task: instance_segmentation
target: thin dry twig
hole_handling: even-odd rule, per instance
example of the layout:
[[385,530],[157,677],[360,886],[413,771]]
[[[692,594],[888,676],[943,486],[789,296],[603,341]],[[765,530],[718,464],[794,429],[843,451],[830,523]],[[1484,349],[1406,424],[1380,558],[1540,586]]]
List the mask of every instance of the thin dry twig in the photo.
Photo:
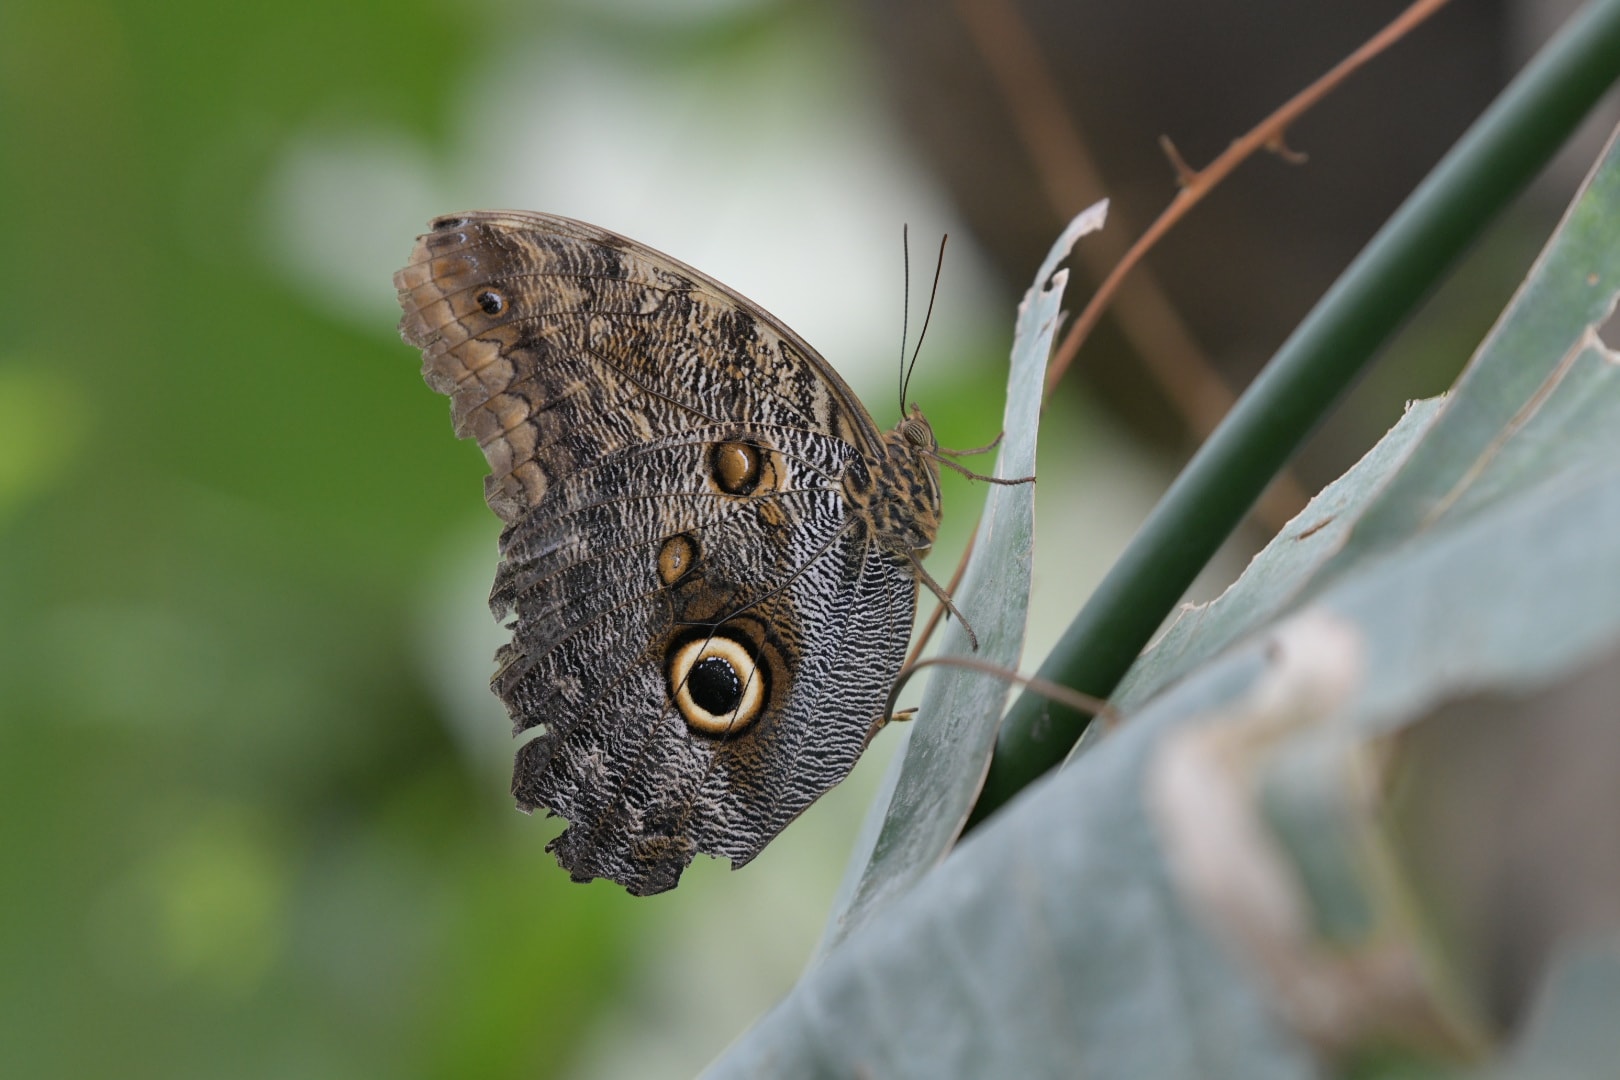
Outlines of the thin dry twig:
[[1110,729],[1120,722],[1120,715],[1107,701],[1049,681],[1038,676],[1028,676],[990,662],[969,657],[933,657],[925,660],[909,662],[898,676],[883,710],[881,724],[896,719],[893,710],[903,687],[918,671],[930,666],[953,666],[985,674],[1018,684],[1076,711],[1101,718]]
[[[944,603],[936,603],[907,660],[908,667],[917,664],[922,651],[931,639],[946,611]],[[963,578],[975,545],[978,530],[976,527],[970,534],[951,578],[945,587],[947,593],[954,595]]]
[[[1036,39],[1012,0],[958,0],[957,10],[1004,104],[1053,215],[1064,221],[1105,193],[1105,184]],[[1235,396],[1202,349],[1151,270],[1144,266],[1118,294],[1112,309],[1122,333],[1141,359],[1148,373],[1192,435],[1200,441],[1209,434],[1235,401]],[[1110,210],[1113,228],[1091,237],[1073,253],[1094,281],[1104,279],[1129,251],[1123,238],[1133,230],[1116,206]],[[1287,474],[1279,477],[1256,509],[1263,522],[1275,532],[1308,502],[1304,488]]]
[[1259,150],[1284,148],[1287,129],[1350,76],[1442,8],[1450,0],[1417,0],[1405,11],[1345,59],[1262,121],[1204,168],[1184,175],[1182,186],[1169,205],[1116,264],[1066,334],[1048,367],[1047,392],[1056,386],[1125,279],[1160,238],[1242,163]]

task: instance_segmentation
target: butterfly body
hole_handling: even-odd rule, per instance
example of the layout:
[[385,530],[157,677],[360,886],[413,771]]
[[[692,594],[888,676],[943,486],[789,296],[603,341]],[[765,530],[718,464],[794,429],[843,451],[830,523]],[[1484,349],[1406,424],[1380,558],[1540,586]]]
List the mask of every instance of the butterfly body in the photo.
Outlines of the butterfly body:
[[477,439],[491,466],[485,497],[505,524],[491,607],[513,630],[492,683],[520,736],[512,788],[520,808],[549,810],[571,822],[551,847],[575,879],[611,878],[638,895],[671,888],[698,851],[745,863],[818,796],[847,775],[867,743],[904,655],[914,614],[919,568],[939,525],[939,495],[932,432],[917,411],[881,433],[847,386],[811,348],[768,313],[688,266],[594,226],[548,215],[480,212],[437,219],[397,276],[404,338],[423,350],[425,380],[450,398],[456,434]]

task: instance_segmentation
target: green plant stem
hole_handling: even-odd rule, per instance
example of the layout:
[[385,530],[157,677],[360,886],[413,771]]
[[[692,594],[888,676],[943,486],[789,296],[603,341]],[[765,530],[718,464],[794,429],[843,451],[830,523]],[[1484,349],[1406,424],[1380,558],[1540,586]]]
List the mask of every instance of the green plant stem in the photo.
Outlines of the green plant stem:
[[[1193,580],[1308,434],[1466,247],[1541,168],[1620,73],[1620,0],[1596,0],[1570,21],[1485,112],[1379,232],[1290,337],[1178,477],[1038,671],[1040,677],[1097,697],[1108,697]],[[1026,691],[1015,701],[1007,716],[970,828],[1067,755],[1087,725],[1088,717]]]

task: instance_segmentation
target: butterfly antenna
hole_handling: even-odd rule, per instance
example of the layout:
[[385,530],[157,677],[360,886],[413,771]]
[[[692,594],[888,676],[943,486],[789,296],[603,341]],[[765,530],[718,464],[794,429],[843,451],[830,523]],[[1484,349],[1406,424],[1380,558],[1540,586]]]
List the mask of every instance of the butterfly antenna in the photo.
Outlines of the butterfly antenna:
[[909,334],[908,320],[909,316],[909,257],[908,226],[903,222],[902,231],[903,271],[903,297],[902,340],[898,373],[899,407],[901,416],[905,416],[906,366],[906,351]]
[[905,412],[905,399],[911,373],[914,368],[931,319],[943,266],[943,260],[948,234],[942,234],[941,242],[934,277],[924,321],[915,349],[901,385],[902,416]]

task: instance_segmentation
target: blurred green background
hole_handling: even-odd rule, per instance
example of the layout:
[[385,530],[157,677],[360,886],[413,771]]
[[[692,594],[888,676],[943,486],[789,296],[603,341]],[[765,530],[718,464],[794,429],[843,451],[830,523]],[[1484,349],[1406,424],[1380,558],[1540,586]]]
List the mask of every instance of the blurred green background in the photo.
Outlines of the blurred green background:
[[[498,633],[485,608],[497,527],[481,498],[482,459],[450,436],[446,401],[421,384],[418,355],[399,342],[390,277],[431,215],[474,206],[530,206],[585,217],[663,248],[743,289],[818,344],[890,425],[901,302],[899,224],[908,221],[923,264],[950,214],[884,124],[845,10],[807,4],[171,3],[54,1],[0,5],[0,196],[6,336],[0,343],[0,830],[0,1074],[17,1077],[683,1076],[700,1067],[790,984],[813,946],[881,759],[820,805],[743,874],[701,859],[677,893],[636,901],[612,885],[573,886],[543,850],[558,824],[516,814],[507,791],[510,729],[486,686]],[[995,432],[1010,309],[959,237],[914,392],[950,445],[979,445]],[[978,495],[952,479],[941,572],[948,572]],[[1160,475],[1146,466],[1140,486],[1113,476],[1142,502]],[[1128,518],[1097,541],[1118,546]]]

